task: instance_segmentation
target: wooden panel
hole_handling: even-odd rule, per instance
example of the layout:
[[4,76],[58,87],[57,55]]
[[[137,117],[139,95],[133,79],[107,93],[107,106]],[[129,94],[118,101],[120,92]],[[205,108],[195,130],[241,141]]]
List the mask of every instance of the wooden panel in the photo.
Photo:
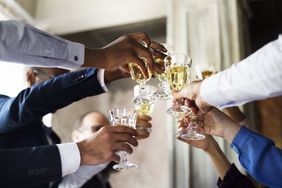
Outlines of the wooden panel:
[[268,99],[256,102],[258,109],[259,127],[259,131],[264,135],[272,139],[279,148],[282,148],[282,97],[275,97],[277,98]]

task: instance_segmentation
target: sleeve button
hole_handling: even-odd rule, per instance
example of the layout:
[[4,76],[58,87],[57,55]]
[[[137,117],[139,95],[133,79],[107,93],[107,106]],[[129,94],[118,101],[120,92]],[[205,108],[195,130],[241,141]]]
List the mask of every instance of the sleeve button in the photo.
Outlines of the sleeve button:
[[78,56],[74,56],[74,60],[77,61],[78,61]]

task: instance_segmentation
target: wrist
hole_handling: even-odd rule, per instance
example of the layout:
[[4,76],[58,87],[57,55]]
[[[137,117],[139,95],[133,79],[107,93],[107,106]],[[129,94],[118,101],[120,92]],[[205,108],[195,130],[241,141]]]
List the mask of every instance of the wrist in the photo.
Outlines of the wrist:
[[225,126],[226,128],[224,130],[223,138],[230,144],[231,144],[234,138],[237,134],[239,131],[241,127],[240,125],[234,122],[229,123],[231,124]]
[[208,146],[204,151],[209,155],[214,155],[217,151],[219,147],[217,142],[213,139],[212,138],[209,142]]
[[108,84],[113,81],[113,80],[111,76],[111,71],[105,70],[104,75],[104,80],[105,84]]
[[86,48],[85,51],[85,60],[83,66],[84,67],[93,67],[101,69],[106,69],[107,67],[105,54],[103,49],[95,48],[97,49]]
[[104,76],[104,80],[106,84],[108,84],[112,82],[113,81],[120,79],[129,77],[129,74],[128,74],[120,69],[118,68],[119,69],[111,70],[105,70]]
[[91,160],[91,156],[88,156],[87,153],[87,144],[86,140],[84,140],[82,141],[77,143],[78,148],[80,153],[80,159],[81,157],[80,165],[90,165],[89,161]]

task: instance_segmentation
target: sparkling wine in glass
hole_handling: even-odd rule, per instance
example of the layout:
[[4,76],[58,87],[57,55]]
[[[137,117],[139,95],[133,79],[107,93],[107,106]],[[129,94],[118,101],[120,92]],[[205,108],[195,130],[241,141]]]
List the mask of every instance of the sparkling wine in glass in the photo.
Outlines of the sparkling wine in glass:
[[[161,73],[158,73],[156,76],[160,82],[159,85],[159,87],[156,93],[154,94],[159,98],[157,99],[164,100],[171,99],[172,97],[172,95],[169,86],[166,74],[166,71],[165,71]],[[164,43],[161,44],[167,49],[166,55],[168,55],[172,53],[174,53],[174,49],[173,45],[168,44]],[[162,64],[160,65],[164,66],[164,60],[160,59],[154,59],[155,61],[155,63]]]
[[[109,111],[110,123],[111,121],[112,126],[127,126],[135,129],[136,128],[136,124],[137,114],[134,108],[114,108]],[[138,166],[135,164],[129,162],[128,160],[128,156],[129,154],[125,151],[118,151],[117,153],[120,157],[120,162],[112,167],[117,170],[133,168],[137,168]]]
[[[135,100],[134,103],[135,108],[138,113],[138,114],[145,115],[149,115],[152,113],[154,104],[157,100],[157,98],[155,95],[156,90],[157,90],[154,86],[148,85],[146,85],[145,89],[143,89],[138,85],[136,86],[134,86],[134,93],[135,99],[139,99],[135,97],[142,95],[143,96],[143,100]],[[142,92],[144,92],[143,94],[139,94]]]
[[[140,95],[140,92],[148,92],[142,96],[146,96],[146,98],[143,98],[143,100],[134,101],[135,104],[134,105],[136,112],[137,110],[138,115],[146,115],[148,116],[152,114],[155,102],[157,101],[157,97],[155,95],[156,89],[154,86],[148,85],[147,86],[145,90],[140,90],[140,86],[138,85],[134,87],[134,95],[135,97]],[[138,124],[136,126],[137,132],[141,131],[141,132],[145,131],[147,132],[151,132],[151,128],[145,128],[142,126],[138,126]],[[136,122],[138,123],[138,121]]]
[[[197,122],[197,116],[191,113],[189,116],[189,121],[186,121],[186,117],[182,117],[184,118],[184,123],[186,123],[186,130],[182,131],[180,135],[180,136],[182,139],[193,140],[201,140],[205,138],[205,135],[202,134],[197,132],[198,125]],[[216,70],[214,64],[205,62],[203,63],[197,64],[196,67],[197,75],[199,75],[201,79],[205,79],[209,77],[214,74],[216,74]]]
[[196,70],[197,74],[202,80],[207,78],[215,74],[217,73],[215,72],[217,72],[214,64],[213,63],[203,62],[202,63],[196,64]]
[[[135,96],[133,100],[134,104],[138,104],[143,103],[147,101],[149,97],[148,94],[151,94],[147,92],[150,88],[150,85],[147,85],[146,82],[151,78],[152,74],[149,70],[150,69],[147,69],[149,77],[146,79],[144,75],[142,73],[140,67],[136,64],[132,63],[128,63],[130,64],[128,65],[131,76],[131,78],[137,82],[138,83],[137,88],[138,86],[139,91],[138,95]],[[147,68],[147,64],[145,59],[143,60]]]
[[[172,53],[167,57],[165,59],[166,77],[167,75],[168,82],[171,90],[175,92],[179,92],[189,81],[189,76],[191,64],[191,58],[190,58],[185,54],[176,53]],[[168,114],[178,117],[183,117],[191,113],[191,110],[186,106],[182,105],[180,101],[176,100],[173,107],[169,108],[167,111]]]

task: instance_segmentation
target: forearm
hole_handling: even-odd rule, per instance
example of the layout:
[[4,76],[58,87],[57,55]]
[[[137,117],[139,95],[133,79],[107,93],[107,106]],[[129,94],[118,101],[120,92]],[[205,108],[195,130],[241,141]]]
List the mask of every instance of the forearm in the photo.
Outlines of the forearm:
[[278,39],[269,43],[250,56],[239,63],[233,65],[232,67],[221,72],[204,80],[201,85],[201,96],[212,106],[224,107],[237,105],[256,100],[277,96],[282,94],[282,88],[280,83],[282,82],[282,35]]
[[228,107],[223,109],[224,113],[226,113],[234,122],[239,123],[245,120],[246,118],[244,114],[240,111],[239,107],[235,106],[233,107]]
[[0,30],[1,34],[0,43],[0,59],[7,62],[14,62],[28,65],[32,66],[55,67],[63,68],[68,69],[72,69],[79,68],[83,64],[84,60],[84,45],[66,40],[56,36],[43,31],[37,29],[29,25],[19,21],[2,21],[0,24]]
[[231,144],[234,138],[238,133],[241,127],[240,125],[234,122],[230,122],[229,124],[225,126],[223,137],[229,144]]
[[104,69],[108,68],[106,66],[105,60],[106,62],[106,58],[103,52],[103,49],[97,49],[99,48],[93,49],[89,48],[85,48],[85,57],[83,67],[94,67],[100,69]]
[[281,187],[282,185],[281,175],[282,169],[282,151],[274,145],[273,141],[267,138],[257,134],[242,126],[240,130],[236,136],[233,140],[231,144],[232,149],[239,155],[239,159],[243,167],[254,177],[260,182],[270,187]]
[[228,171],[231,165],[230,163],[223,152],[222,151],[217,143],[214,139],[211,139],[209,148],[208,149],[206,152],[212,160],[213,164],[217,170],[221,179],[223,179],[226,174]]

